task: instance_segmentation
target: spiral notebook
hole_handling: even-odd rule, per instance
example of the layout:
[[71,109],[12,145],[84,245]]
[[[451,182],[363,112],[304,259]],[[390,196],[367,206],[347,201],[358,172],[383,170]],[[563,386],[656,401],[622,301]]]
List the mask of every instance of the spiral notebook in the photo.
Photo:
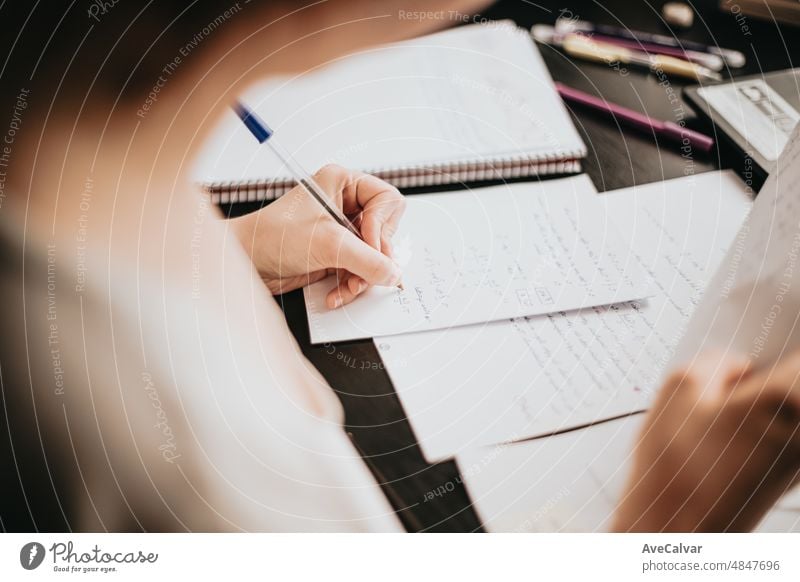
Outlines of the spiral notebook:
[[[586,149],[557,93],[544,63],[528,32],[504,21],[485,25],[465,26],[396,44],[379,47],[345,57],[298,76],[270,80],[255,87],[241,98],[273,127],[277,139],[311,172],[329,162],[372,173],[401,188],[579,172]],[[197,160],[194,175],[218,203],[274,199],[294,187],[294,180],[267,148],[260,147],[232,111],[225,116]]]

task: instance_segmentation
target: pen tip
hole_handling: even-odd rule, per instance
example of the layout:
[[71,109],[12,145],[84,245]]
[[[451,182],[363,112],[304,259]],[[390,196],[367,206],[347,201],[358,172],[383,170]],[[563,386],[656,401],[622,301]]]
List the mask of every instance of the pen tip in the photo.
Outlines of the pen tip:
[[404,291],[405,289],[405,288],[402,282],[401,282],[397,284],[397,289],[401,290],[399,291]]

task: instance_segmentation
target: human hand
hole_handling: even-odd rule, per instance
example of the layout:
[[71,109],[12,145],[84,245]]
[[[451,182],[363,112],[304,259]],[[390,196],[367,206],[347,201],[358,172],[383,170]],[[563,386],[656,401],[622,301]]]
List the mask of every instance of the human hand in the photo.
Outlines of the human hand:
[[332,273],[336,274],[338,280],[326,299],[329,308],[335,308],[350,302],[373,285],[391,286],[400,283],[401,271],[392,258],[392,238],[405,208],[405,199],[394,187],[376,177],[328,164],[313,177],[336,204],[362,233],[363,241],[338,224],[305,190],[298,186],[260,211],[229,221],[271,292],[275,294],[283,293],[317,281]]
[[635,451],[633,471],[617,512],[614,529],[618,531],[747,531],[753,528],[783,493],[799,480],[800,472],[800,353],[795,352],[768,369],[752,370],[747,361],[715,354],[705,354],[689,368],[677,371],[670,375],[650,412]]

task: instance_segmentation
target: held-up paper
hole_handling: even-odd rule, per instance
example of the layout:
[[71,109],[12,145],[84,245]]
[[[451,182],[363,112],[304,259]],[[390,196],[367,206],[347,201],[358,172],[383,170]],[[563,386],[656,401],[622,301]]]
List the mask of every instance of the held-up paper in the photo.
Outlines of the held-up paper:
[[712,349],[747,357],[758,367],[768,365],[784,354],[800,348],[800,126],[798,126],[757,197],[747,221],[742,226],[720,269],[716,273],[697,313],[692,319],[675,355],[675,365],[689,363],[702,351]]
[[305,296],[312,344],[440,329],[607,304],[641,298],[648,290],[647,276],[601,208],[591,181],[585,175],[558,180],[484,188],[467,191],[409,197],[406,214],[394,239],[397,260],[403,267],[404,292],[396,288],[374,287],[345,308],[327,309],[324,298],[335,282],[330,278],[306,287]]
[[427,461],[444,460],[467,448],[550,434],[645,409],[702,291],[726,252],[750,205],[750,198],[740,180],[731,172],[714,172],[600,195],[595,220],[615,219],[629,249],[623,259],[627,263],[639,263],[653,282],[653,295],[645,301],[637,301],[448,330],[374,339]]

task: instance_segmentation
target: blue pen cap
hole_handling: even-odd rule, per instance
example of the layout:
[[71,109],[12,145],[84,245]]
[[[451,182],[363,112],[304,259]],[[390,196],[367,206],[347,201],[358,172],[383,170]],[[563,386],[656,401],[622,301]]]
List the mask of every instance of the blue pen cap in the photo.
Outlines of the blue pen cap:
[[273,132],[269,126],[253,111],[241,102],[237,102],[233,108],[244,124],[258,141],[260,143],[264,143],[272,136]]

